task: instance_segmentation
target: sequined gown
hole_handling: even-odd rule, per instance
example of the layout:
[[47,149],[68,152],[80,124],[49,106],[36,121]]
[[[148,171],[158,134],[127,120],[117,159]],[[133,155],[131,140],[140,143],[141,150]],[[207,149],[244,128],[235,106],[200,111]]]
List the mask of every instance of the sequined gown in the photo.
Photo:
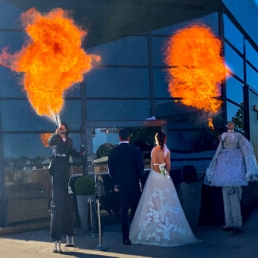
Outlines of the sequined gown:
[[139,244],[163,246],[176,246],[197,243],[201,241],[195,238],[189,225],[182,208],[173,183],[171,178],[151,170],[145,184],[144,189],[130,228],[129,238],[133,244]]
[[247,186],[249,181],[258,181],[258,168],[256,159],[251,143],[241,134],[237,132],[232,131],[232,132],[229,131],[222,134],[221,139],[214,156],[206,171],[206,175],[204,179],[204,184],[212,186]]

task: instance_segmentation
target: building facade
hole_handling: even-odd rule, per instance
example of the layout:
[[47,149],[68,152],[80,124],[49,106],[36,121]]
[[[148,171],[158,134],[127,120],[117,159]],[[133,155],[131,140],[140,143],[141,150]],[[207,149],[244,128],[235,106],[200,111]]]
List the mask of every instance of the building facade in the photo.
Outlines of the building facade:
[[[116,144],[117,128],[125,126],[133,128],[164,128],[168,135],[168,145],[171,150],[171,159],[173,168],[191,164],[195,166],[199,172],[204,172],[218,144],[218,135],[225,130],[224,126],[227,120],[233,120],[237,123],[238,129],[250,139],[258,156],[258,138],[254,136],[258,128],[258,83],[258,38],[255,26],[258,16],[258,7],[253,0],[238,1],[228,0],[221,1],[185,0],[109,0],[57,1],[32,1],[0,0],[0,48],[9,47],[9,52],[14,53],[22,48],[26,38],[25,32],[21,27],[19,19],[23,12],[34,7],[42,13],[47,13],[56,7],[71,11],[76,24],[88,31],[83,44],[84,51],[101,56],[101,61],[90,72],[85,74],[83,82],[76,84],[64,93],[64,106],[60,114],[61,120],[69,124],[75,149],[79,149],[82,144],[86,146],[87,160],[87,169],[94,173],[94,161],[98,147],[106,142]],[[55,122],[45,117],[37,115],[29,102],[23,87],[20,83],[21,74],[17,74],[6,67],[0,65],[0,160],[1,226],[13,225],[48,219],[48,204],[50,196],[48,185],[49,181],[46,170],[52,150],[43,144],[41,135],[55,131]],[[221,111],[213,115],[214,131],[207,124],[208,115],[201,111],[187,108],[169,94],[167,79],[167,67],[164,62],[164,49],[166,41],[180,29],[196,23],[206,24],[222,42],[222,55],[231,72],[230,76],[221,86],[220,96],[215,96],[223,101]],[[16,209],[18,202],[34,207],[33,211],[20,211]],[[148,145],[154,144],[148,137]],[[39,207],[34,204],[41,200]],[[72,167],[76,171],[80,165]],[[153,136],[154,131],[150,130]]]

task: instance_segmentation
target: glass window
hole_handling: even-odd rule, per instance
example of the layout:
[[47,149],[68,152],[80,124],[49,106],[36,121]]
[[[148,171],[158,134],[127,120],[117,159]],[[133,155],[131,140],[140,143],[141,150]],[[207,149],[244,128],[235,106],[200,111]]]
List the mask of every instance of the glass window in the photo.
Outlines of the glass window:
[[[12,71],[8,68],[2,67],[0,67],[0,97],[22,97],[27,98],[27,94],[25,90],[24,91],[24,86],[20,83],[21,77],[22,76]],[[67,97],[79,97],[80,95],[80,84],[74,84],[67,91],[66,90],[64,95]]]
[[86,52],[95,54],[100,56],[101,58],[100,64],[109,65],[147,65],[148,63],[147,40],[147,38],[142,36],[131,36],[129,37],[121,38],[121,39],[110,42],[93,48],[87,49]]
[[51,127],[51,121],[50,121],[46,118],[38,116],[30,104],[27,100],[21,100],[17,101],[11,100],[6,101],[4,99],[1,103],[1,109],[2,123],[3,131],[15,131],[38,130],[46,130]]
[[[12,4],[10,4],[5,1],[1,1],[1,8],[0,23],[2,28],[10,28],[17,27],[17,23],[19,26],[20,22],[17,18],[18,17],[20,17],[21,9]],[[1,35],[0,37],[1,39]]]
[[79,130],[80,127],[82,123],[81,105],[81,101],[79,100],[65,100],[63,108],[61,114],[60,113],[61,120],[67,123],[71,131],[72,130]]
[[86,111],[88,120],[144,120],[149,117],[149,108],[150,102],[147,100],[98,100],[94,101],[89,99],[87,102],[87,107]]
[[[4,157],[7,161],[8,158],[16,158],[27,157],[33,159],[37,157],[50,157],[52,153],[52,148],[48,146],[46,148],[41,139],[41,134],[32,133],[30,134],[3,134],[3,145]],[[81,143],[80,134],[72,134],[72,133],[69,135],[73,141],[73,146],[78,152],[80,149]],[[55,130],[54,128],[53,133]]]
[[235,102],[239,103],[239,104],[243,102],[243,84],[233,77],[229,77],[226,81],[226,97],[234,101]]
[[[25,40],[25,36],[23,32],[21,31],[1,31],[0,29],[0,48],[2,53],[2,49],[6,48],[7,46],[8,50],[7,48],[8,53],[13,54],[17,51],[21,50],[22,46],[23,43],[24,45]],[[1,22],[0,24],[2,25]]]
[[96,69],[91,71],[85,78],[87,97],[124,97],[128,98],[133,97],[150,97],[149,86],[149,74],[148,69],[142,68],[107,68],[105,69]]
[[41,139],[40,134],[4,134],[3,137],[3,145],[4,157],[7,158],[19,158],[23,157],[34,158],[39,157],[37,156],[46,157],[51,156],[52,151],[51,148],[46,148],[41,141]]
[[224,43],[225,59],[226,64],[232,72],[233,73],[239,77],[239,78],[243,80],[244,74],[243,75],[244,67],[244,63],[242,58],[226,43]]
[[152,45],[153,61],[153,65],[158,66],[163,66],[165,65],[164,60],[164,53],[166,41],[168,40],[168,37],[152,37]]
[[258,69],[258,54],[256,50],[252,47],[250,43],[246,40],[245,42],[246,52],[246,59],[249,61]]
[[[25,185],[21,188],[27,193],[26,197],[30,191],[34,191],[33,196],[35,197],[36,194],[46,194],[46,191],[52,189],[44,189],[49,185],[45,185],[45,180],[48,179],[49,181],[49,175],[47,170],[52,152],[52,148],[44,145],[41,139],[41,134],[3,134],[3,151],[4,157],[5,179],[6,184],[7,188],[7,193],[11,195],[19,193],[20,194],[19,190],[13,188],[9,189],[9,187],[13,187],[16,185],[22,186],[23,183],[31,185]],[[80,134],[71,134],[70,136],[73,141],[73,146],[75,150],[79,151],[81,143],[80,142]],[[38,189],[34,187],[40,186],[41,187]],[[71,167],[72,171],[73,171],[74,167]]]
[[[157,7],[155,5],[155,13],[159,12],[158,8],[161,9],[159,13],[165,17],[164,12],[169,12],[168,17],[172,17],[178,16],[170,22],[170,24],[174,24],[172,25],[167,26],[154,30],[153,29],[153,34],[170,35],[172,35],[176,30],[181,29],[184,27],[188,27],[189,25],[198,23],[203,24],[204,24],[212,29],[215,34],[215,35],[219,35],[218,28],[218,13],[216,12],[207,15],[200,18],[192,19],[194,15],[194,10],[189,8],[190,9],[184,9],[183,13],[181,8],[179,11],[174,8],[173,9],[174,13],[172,15],[171,12],[171,8]],[[175,25],[175,20],[178,22],[181,20],[183,21],[181,23],[177,23]],[[179,14],[182,18],[178,17]]]
[[154,73],[153,71],[154,77],[154,83],[155,93],[155,97],[170,97],[170,95],[168,89],[168,84],[165,79],[167,74],[165,69],[154,69]]
[[164,118],[169,117],[169,120],[174,119],[171,117],[177,113],[177,107],[176,103],[178,102],[171,100],[173,101],[169,100],[166,101],[162,100],[156,100],[155,103],[155,113],[158,119],[159,118]]
[[227,102],[227,121],[234,120],[234,118],[240,118],[243,120],[243,118],[241,118],[243,116],[240,116],[240,114],[243,109],[238,106],[235,105],[229,102]]
[[[44,130],[52,130],[52,128],[55,128],[56,121],[54,117],[52,121],[49,118],[42,116],[37,115],[30,104],[27,100],[21,100],[17,101],[11,100],[5,101],[4,99],[1,103],[1,111],[2,119],[3,131],[21,131]],[[61,113],[61,118],[67,122],[70,125],[71,129],[74,128],[78,129],[81,124],[81,110],[80,101],[66,101],[64,105],[63,109]]]
[[242,34],[227,16],[224,13],[223,17],[224,23],[224,37],[229,41],[242,53],[243,53],[244,36]]
[[[20,85],[20,81],[22,74],[17,73],[13,71],[9,68],[0,67],[0,76],[1,80],[0,85],[0,97],[23,97],[24,95],[22,86]],[[7,48],[7,52],[13,55],[16,51],[20,51],[24,42],[25,37],[23,32],[21,31],[1,31],[0,29],[0,54],[4,48]],[[1,26],[2,25],[4,24],[0,22]],[[1,16],[0,21],[2,17],[3,16]]]
[[118,131],[117,129],[113,132],[108,129],[110,128],[94,128],[94,135],[92,139],[93,143],[93,152],[95,157],[100,158],[101,155],[98,155],[96,154],[100,146],[106,143],[112,144],[114,146],[118,144],[119,140]]
[[258,73],[248,64],[246,64],[246,70],[247,84],[251,86],[251,87],[257,91],[258,91]]
[[0,67],[0,97],[26,97],[26,94],[24,90],[22,85],[19,84],[19,82],[20,76],[18,75],[8,68],[2,67]]
[[228,121],[230,120],[234,121],[234,122],[236,126],[236,130],[239,132],[243,133],[245,132],[244,123],[244,116],[243,103],[241,103],[241,106],[237,106],[232,104],[228,102],[227,103],[227,115]]

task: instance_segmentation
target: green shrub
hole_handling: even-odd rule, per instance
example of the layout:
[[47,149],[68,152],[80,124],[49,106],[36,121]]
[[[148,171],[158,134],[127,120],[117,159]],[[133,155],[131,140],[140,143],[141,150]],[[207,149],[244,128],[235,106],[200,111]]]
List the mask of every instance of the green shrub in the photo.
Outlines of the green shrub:
[[74,184],[75,190],[76,195],[80,196],[81,195],[94,195],[96,191],[95,188],[95,182],[92,176],[86,175],[88,176],[82,176],[76,179]]

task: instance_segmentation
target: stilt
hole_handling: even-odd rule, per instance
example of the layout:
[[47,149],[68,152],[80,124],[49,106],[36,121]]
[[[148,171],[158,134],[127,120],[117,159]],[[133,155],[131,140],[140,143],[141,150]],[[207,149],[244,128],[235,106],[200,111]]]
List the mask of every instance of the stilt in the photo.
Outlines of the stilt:
[[58,243],[58,253],[62,253],[61,244],[61,240],[59,240]]
[[71,243],[73,247],[75,247],[74,238],[75,237],[71,236],[72,243]]
[[54,253],[63,253],[61,247],[61,240],[57,241],[55,241],[54,246],[53,254]]
[[53,254],[54,253],[58,253],[57,246],[57,241],[55,241],[54,246]]
[[71,242],[70,244],[69,237],[67,234],[66,236],[66,243],[65,247],[75,247],[74,240],[74,236],[69,236],[71,237]]

